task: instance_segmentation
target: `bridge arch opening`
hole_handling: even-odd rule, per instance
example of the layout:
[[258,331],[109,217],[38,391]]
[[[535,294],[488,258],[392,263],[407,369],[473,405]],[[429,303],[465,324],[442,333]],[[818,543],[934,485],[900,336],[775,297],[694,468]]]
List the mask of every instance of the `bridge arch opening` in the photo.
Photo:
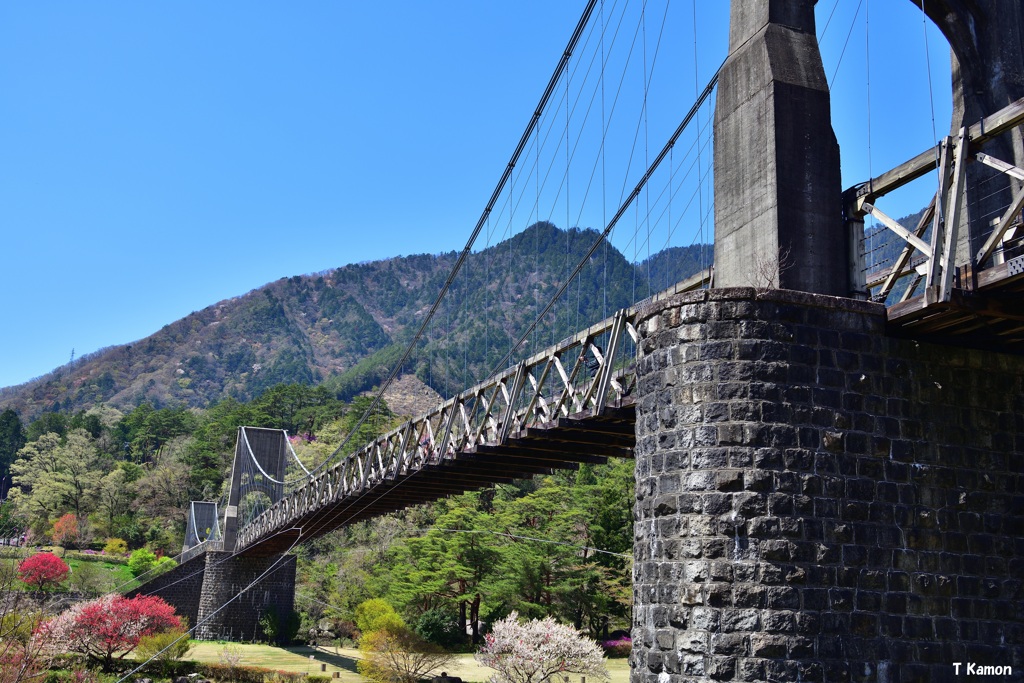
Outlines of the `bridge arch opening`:
[[[922,17],[920,5],[914,2],[884,3],[831,2],[826,0],[815,3],[816,27],[826,75],[829,81],[833,125],[841,151],[843,188],[862,182],[935,145],[951,129],[953,92],[949,42],[933,22]],[[921,209],[930,199],[929,188],[903,196],[904,204],[896,210],[901,216]],[[887,62],[894,41],[913,46],[895,67]],[[930,194],[936,191],[931,181]]]
[[[911,13],[919,18],[922,11],[930,21],[929,26],[943,36],[951,52],[950,65],[952,96],[951,101],[954,107],[953,129],[1004,108],[1024,95],[1024,50],[1021,39],[1024,34],[1024,7],[1015,0],[909,0],[909,3],[885,3],[884,11],[900,14]],[[822,15],[828,17],[838,6],[814,0],[820,29]],[[912,32],[900,32],[909,39]],[[871,10],[868,4],[865,15]]]

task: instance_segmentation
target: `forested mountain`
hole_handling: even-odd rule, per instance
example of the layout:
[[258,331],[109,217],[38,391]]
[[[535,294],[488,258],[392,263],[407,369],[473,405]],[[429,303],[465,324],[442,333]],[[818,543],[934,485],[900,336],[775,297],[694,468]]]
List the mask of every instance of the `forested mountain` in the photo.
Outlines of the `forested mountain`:
[[[146,402],[155,407],[205,407],[225,397],[247,402],[278,383],[323,384],[344,401],[378,384],[401,354],[443,284],[458,255],[452,252],[438,255],[416,255],[352,265],[317,274],[284,278],[239,297],[222,301],[172,323],[144,340],[95,352],[25,384],[0,390],[0,409],[11,407],[27,422],[48,411],[74,413],[102,403],[125,411]],[[543,221],[506,241],[472,254],[406,370],[446,396],[484,377],[522,333],[595,240],[596,230],[561,230]],[[533,349],[543,347],[691,274],[710,261],[710,248],[673,248],[634,265],[613,247],[602,245],[551,315],[556,320],[530,340]]]
[[[133,344],[106,349],[0,395],[0,539],[24,536],[29,544],[52,543],[69,548],[143,547],[172,556],[182,547],[190,500],[223,500],[238,425],[287,429],[296,454],[310,467],[335,453],[345,454],[398,423],[399,416],[432,408],[440,394],[452,394],[485,377],[521,336],[597,238],[595,230],[563,230],[540,222],[512,239],[471,255],[401,377],[371,420],[362,420],[372,400],[361,393],[379,384],[401,356],[456,261],[457,253],[400,257],[281,280],[190,315]],[[466,647],[467,627],[515,611],[528,616],[554,615],[599,637],[629,626],[629,552],[632,542],[632,462],[626,459],[427,504],[340,530],[299,548],[298,606],[304,635],[325,629],[350,636],[357,604],[369,598],[388,599],[423,636],[443,645]],[[699,248],[666,250],[634,265],[612,247],[601,247],[522,353],[545,347],[697,271],[710,255]]]

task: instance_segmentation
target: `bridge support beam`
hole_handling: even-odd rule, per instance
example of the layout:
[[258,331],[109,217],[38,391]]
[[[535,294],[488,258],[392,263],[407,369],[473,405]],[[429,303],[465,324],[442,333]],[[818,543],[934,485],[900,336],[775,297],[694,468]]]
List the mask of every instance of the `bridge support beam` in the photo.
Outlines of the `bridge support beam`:
[[677,683],[697,681],[954,681],[954,661],[1024,670],[1024,578],[1024,356],[928,345],[886,336],[883,305],[789,291],[736,288],[683,294],[656,304],[639,320],[634,570],[633,683]]
[[[952,134],[1024,97],[1024,6],[1017,0],[930,0],[925,5],[925,11],[949,41],[952,53],[953,107]],[[962,222],[956,259],[959,264],[969,263],[991,229],[990,221],[1001,214],[1009,204],[1014,190],[1022,185],[982,164],[971,164],[968,168],[968,195]],[[986,151],[1002,160],[1018,166],[1024,165],[1024,139],[1017,129],[989,143]]]
[[[296,560],[294,556],[280,556],[260,557],[234,556],[227,552],[208,552],[198,604],[196,638],[207,640],[220,639],[234,641],[268,638],[259,622],[264,615],[272,614],[277,623],[277,632],[270,640],[280,639],[294,609]],[[268,574],[239,596],[250,584],[269,570]]]
[[842,296],[850,295],[847,274],[849,241],[843,230],[839,149],[831,127],[830,97],[815,34],[814,0],[733,0],[731,7],[730,54],[720,75],[715,116],[715,285],[719,287],[745,286],[789,289]]

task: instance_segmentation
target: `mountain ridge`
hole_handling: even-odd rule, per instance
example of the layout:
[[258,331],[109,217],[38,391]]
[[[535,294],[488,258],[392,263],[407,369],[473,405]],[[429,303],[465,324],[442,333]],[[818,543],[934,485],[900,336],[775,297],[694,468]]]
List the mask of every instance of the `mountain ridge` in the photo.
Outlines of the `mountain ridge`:
[[[76,412],[104,403],[124,410],[146,402],[156,407],[176,405],[204,408],[227,397],[247,401],[277,383],[324,384],[345,398],[371,388],[382,379],[382,367],[397,360],[441,288],[457,258],[456,252],[402,256],[348,265],[318,273],[281,278],[242,295],[219,301],[170,323],[140,341],[103,348],[23,384],[0,389],[0,409],[12,408],[28,421],[45,412]],[[563,229],[541,221],[505,241],[471,254],[405,371],[442,395],[463,389],[485,375],[532,320],[598,236],[594,229]],[[611,245],[601,247],[555,309],[543,337],[532,341],[541,348],[611,314],[615,310],[699,271],[701,262],[710,262],[710,246],[672,247],[633,265]]]

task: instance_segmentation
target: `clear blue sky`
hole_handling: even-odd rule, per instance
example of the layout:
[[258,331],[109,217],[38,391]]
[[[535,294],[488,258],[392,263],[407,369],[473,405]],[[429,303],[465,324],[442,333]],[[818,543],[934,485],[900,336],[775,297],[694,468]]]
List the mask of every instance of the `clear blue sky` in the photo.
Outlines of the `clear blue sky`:
[[[140,339],[188,313],[278,279],[390,256],[461,249],[487,201],[583,9],[583,0],[352,2],[311,0],[303,3],[8,2],[0,4],[0,232],[3,242],[0,284],[5,312],[0,341],[0,387],[25,382],[87,352]],[[858,0],[819,0],[819,34],[836,6],[822,44],[827,74],[833,83],[834,124],[843,146],[844,183],[864,180],[933,144],[923,25],[911,2],[863,0],[855,23]],[[698,60],[702,80],[726,55],[727,1],[699,2]],[[949,128],[949,47],[934,29],[929,36],[938,134]],[[871,156],[867,155],[867,73],[871,73]],[[890,209],[897,216],[921,207],[923,198]],[[693,54],[693,33],[672,40]],[[697,77],[690,62],[679,67],[689,74],[688,95]],[[689,0],[673,0],[689,14]],[[666,117],[677,122],[686,106]],[[870,39],[872,62],[863,56]]]

